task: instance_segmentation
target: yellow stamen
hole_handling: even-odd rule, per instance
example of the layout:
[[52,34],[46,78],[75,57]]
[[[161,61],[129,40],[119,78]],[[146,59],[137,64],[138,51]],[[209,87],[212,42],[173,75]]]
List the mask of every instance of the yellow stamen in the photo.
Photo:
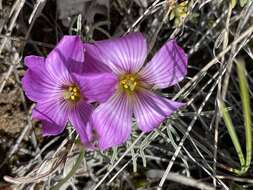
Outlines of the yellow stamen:
[[133,92],[136,88],[138,84],[138,80],[136,76],[137,75],[127,74],[125,75],[124,75],[120,78],[120,82],[119,83],[121,88],[127,92]]
[[75,85],[72,85],[68,87],[64,92],[64,99],[67,100],[74,102],[75,102],[79,101],[81,97],[79,88]]

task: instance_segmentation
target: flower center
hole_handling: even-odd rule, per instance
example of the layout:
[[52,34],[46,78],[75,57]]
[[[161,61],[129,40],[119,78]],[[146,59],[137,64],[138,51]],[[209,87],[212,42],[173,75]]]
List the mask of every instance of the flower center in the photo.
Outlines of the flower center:
[[138,84],[138,80],[136,76],[137,75],[127,74],[125,75],[123,75],[120,80],[120,86],[121,86],[123,90],[130,92],[133,92],[136,88]]
[[64,92],[64,99],[67,100],[74,102],[75,102],[79,101],[81,97],[79,88],[75,85],[72,85],[68,87],[67,88]]

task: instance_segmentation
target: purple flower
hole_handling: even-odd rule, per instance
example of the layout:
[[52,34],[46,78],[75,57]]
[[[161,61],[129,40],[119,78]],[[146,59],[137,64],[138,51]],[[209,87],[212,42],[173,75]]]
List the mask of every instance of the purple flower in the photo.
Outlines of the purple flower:
[[79,37],[75,36],[64,36],[57,46],[50,53],[47,58],[36,56],[29,56],[25,57],[25,64],[28,68],[22,80],[23,89],[28,98],[37,103],[36,106],[33,110],[32,117],[42,121],[43,135],[47,136],[60,134],[64,129],[65,125],[70,121],[79,135],[82,142],[87,145],[92,137],[92,130],[89,124],[89,120],[93,109],[90,103],[95,101],[104,102],[112,95],[113,91],[110,87],[115,84],[115,77],[111,75],[101,73],[96,75],[92,74],[83,75],[85,62],[84,61],[84,47]]
[[187,56],[183,50],[177,44],[175,40],[168,41],[154,56],[145,66],[144,63],[147,56],[147,44],[145,39],[141,33],[131,33],[123,37],[96,42],[93,44],[85,44],[86,54],[86,60],[87,66],[86,71],[93,72],[110,72],[112,76],[116,76],[117,80],[116,85],[111,85],[115,92],[108,100],[97,107],[92,115],[93,125],[96,131],[98,139],[98,146],[103,150],[121,144],[127,140],[131,131],[132,115],[136,119],[137,125],[143,132],[148,132],[159,126],[163,121],[166,118],[174,112],[180,107],[185,104],[169,100],[158,95],[151,91],[154,88],[166,88],[175,84],[183,79],[187,72]]

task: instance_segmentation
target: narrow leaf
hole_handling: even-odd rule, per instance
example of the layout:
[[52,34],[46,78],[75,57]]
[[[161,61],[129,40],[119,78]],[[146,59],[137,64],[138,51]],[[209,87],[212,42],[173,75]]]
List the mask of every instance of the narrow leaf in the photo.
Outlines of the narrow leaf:
[[244,172],[248,172],[247,171],[250,165],[252,153],[252,141],[251,122],[251,110],[250,106],[249,89],[248,91],[249,88],[246,76],[246,71],[245,67],[244,60],[240,59],[237,63],[237,71],[239,79],[240,90],[240,94],[242,102],[243,113],[244,117],[245,134],[246,142],[246,161],[245,165]]
[[243,7],[245,6],[248,0],[240,0],[240,6]]
[[232,9],[233,8],[237,5],[237,0],[231,0]]
[[226,126],[229,134],[230,136],[237,153],[238,157],[240,161],[241,166],[243,166],[245,165],[245,161],[244,157],[238,137],[236,133],[230,116],[228,112],[223,103],[222,101],[220,104],[220,111],[222,115]]

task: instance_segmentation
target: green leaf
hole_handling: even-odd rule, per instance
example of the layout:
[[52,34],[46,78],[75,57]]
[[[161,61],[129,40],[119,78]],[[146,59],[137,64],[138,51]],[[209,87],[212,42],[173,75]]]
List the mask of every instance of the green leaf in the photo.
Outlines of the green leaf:
[[[222,115],[226,126],[229,134],[230,136],[237,153],[238,157],[240,161],[241,166],[242,168],[245,164],[245,160],[244,157],[239,140],[234,127],[230,116],[227,109],[226,108],[223,102],[220,102],[220,111]],[[234,170],[235,172],[239,174],[240,172],[236,170]]]
[[240,6],[243,7],[245,6],[248,0],[240,0]]
[[175,12],[173,10],[170,15],[169,20],[173,20],[175,17]]
[[245,173],[246,173],[250,166],[251,161],[252,149],[252,140],[251,121],[251,110],[250,106],[249,89],[248,91],[249,88],[246,76],[246,72],[244,60],[243,59],[239,59],[236,65],[237,65],[237,71],[239,79],[240,93],[242,104],[244,119],[245,134],[246,142],[246,160],[244,168],[243,168]]
[[237,2],[237,0],[231,0],[232,8],[234,8],[236,6]]
[[248,170],[250,166],[252,157],[252,141],[251,120],[251,110],[250,106],[249,89],[246,72],[245,65],[245,63],[243,59],[238,59],[237,61],[236,59],[237,72],[239,80],[240,91],[240,95],[242,102],[242,107],[244,119],[245,134],[246,144],[246,157],[244,157],[239,140],[238,138],[234,127],[230,116],[223,102],[221,101],[219,106],[220,112],[223,117],[226,126],[229,134],[236,150],[238,157],[239,158],[241,167],[240,170],[232,168],[231,167],[229,171],[233,172],[239,175],[241,175],[245,174]]

